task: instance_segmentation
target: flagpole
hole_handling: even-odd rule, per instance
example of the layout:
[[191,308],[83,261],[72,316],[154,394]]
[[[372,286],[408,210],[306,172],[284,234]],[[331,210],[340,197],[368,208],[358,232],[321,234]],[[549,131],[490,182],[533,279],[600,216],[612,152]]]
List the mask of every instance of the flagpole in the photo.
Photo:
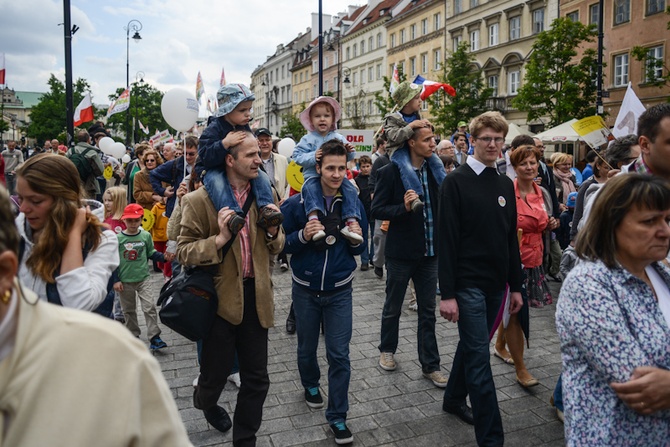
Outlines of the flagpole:
[[65,56],[65,87],[66,93],[65,97],[66,117],[66,145],[69,149],[74,137],[74,104],[72,78],[72,53],[71,49],[72,33],[71,21],[70,0],[63,0],[64,14],[64,34]]

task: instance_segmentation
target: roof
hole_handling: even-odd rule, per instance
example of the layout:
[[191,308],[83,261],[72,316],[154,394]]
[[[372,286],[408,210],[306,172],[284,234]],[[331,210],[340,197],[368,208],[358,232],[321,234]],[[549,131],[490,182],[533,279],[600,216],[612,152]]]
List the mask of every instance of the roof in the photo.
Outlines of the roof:
[[[402,0],[384,0],[371,10],[367,16],[361,20],[351,29],[347,30],[347,35],[352,34],[376,22],[381,19],[385,19],[391,16],[390,10]],[[362,12],[362,8],[368,8],[365,6],[358,9],[356,12],[359,16]],[[384,14],[380,15],[381,10],[385,10]]]
[[404,8],[393,17],[394,20],[417,9],[428,5],[436,2],[439,0],[413,0]]
[[35,106],[39,103],[41,98],[45,93],[41,92],[33,92],[19,91],[15,91],[16,99],[22,102],[22,104],[11,104],[5,103],[4,107],[9,109],[13,108],[26,109],[30,109]]

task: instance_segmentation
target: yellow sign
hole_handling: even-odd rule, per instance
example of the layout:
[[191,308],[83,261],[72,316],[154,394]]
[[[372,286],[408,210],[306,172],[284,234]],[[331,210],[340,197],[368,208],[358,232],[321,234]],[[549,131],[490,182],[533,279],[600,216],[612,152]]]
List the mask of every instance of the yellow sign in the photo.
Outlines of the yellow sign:
[[113,175],[113,169],[111,165],[108,166],[104,168],[103,177],[107,180],[111,179]]
[[142,221],[142,228],[146,231],[150,231],[152,228],[154,224],[155,220],[155,218],[153,214],[150,210],[144,209],[144,215]]
[[292,161],[288,166],[286,174],[288,183],[293,189],[297,191],[301,191],[304,180],[302,169],[303,168],[294,161]]

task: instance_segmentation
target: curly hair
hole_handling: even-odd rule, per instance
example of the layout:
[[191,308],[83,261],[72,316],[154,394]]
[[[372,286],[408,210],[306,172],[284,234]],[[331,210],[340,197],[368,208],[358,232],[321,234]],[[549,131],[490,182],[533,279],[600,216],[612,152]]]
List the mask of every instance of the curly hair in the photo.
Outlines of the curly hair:
[[[69,159],[53,154],[42,154],[29,158],[17,171],[17,177],[23,179],[33,192],[51,197],[53,201],[49,217],[25,264],[33,271],[33,273],[48,283],[55,283],[54,274],[61,264],[62,258],[78,209],[83,206],[81,185],[78,172],[74,165]],[[100,243],[103,225],[95,216],[89,213],[86,218],[88,226],[82,235],[82,246],[94,251]]]

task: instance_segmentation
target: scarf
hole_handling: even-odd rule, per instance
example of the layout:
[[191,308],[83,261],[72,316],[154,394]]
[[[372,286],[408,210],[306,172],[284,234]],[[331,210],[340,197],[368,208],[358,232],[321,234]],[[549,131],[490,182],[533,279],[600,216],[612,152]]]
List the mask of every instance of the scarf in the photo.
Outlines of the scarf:
[[555,176],[561,183],[561,187],[563,192],[561,200],[563,204],[567,204],[568,195],[572,192],[576,192],[576,188],[572,179],[573,174],[569,170],[566,174],[557,169],[553,171]]

